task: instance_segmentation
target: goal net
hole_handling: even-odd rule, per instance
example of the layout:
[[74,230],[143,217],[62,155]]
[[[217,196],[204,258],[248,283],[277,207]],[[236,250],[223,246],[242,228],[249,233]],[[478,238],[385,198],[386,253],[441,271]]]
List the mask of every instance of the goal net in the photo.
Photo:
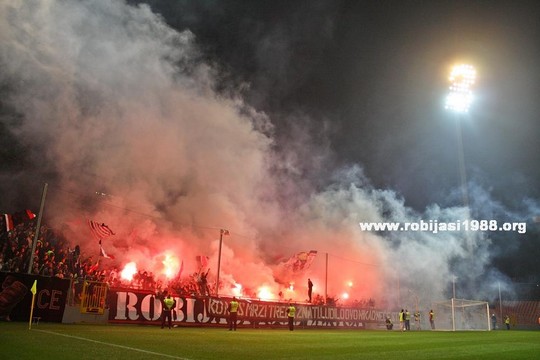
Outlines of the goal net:
[[433,305],[435,330],[457,331],[462,330],[491,330],[490,325],[489,306],[488,302],[482,301],[459,299],[453,299],[434,303]]

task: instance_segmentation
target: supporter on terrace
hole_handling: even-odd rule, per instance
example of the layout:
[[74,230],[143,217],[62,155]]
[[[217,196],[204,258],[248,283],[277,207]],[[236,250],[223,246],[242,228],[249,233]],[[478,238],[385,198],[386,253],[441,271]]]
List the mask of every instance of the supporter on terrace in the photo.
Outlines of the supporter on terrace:
[[311,303],[312,301],[312,297],[313,283],[310,279],[309,277],[308,279],[308,302]]

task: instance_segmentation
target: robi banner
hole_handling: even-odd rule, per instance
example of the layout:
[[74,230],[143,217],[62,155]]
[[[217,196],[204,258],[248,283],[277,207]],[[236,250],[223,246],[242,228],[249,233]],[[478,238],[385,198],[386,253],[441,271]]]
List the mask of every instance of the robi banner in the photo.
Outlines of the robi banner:
[[[295,320],[299,326],[310,327],[366,328],[367,323],[371,329],[384,325],[386,317],[397,318],[396,314],[374,309],[346,308],[333,306],[294,304],[297,310]],[[134,290],[118,289],[111,289],[109,296],[109,322],[114,323],[159,324],[162,310],[161,300],[153,293]],[[231,298],[219,298],[209,297],[199,298],[175,296],[176,304],[173,313],[174,324],[183,325],[210,325],[227,324],[228,313],[227,308]],[[287,304],[283,303],[239,299],[238,320],[240,325],[253,326],[274,326],[287,324]]]
[[[111,289],[109,292],[108,302],[109,312],[109,322],[114,323],[127,323],[144,324],[159,323],[162,311],[162,302],[155,294],[147,291],[126,289]],[[198,324],[216,323],[220,322],[226,325],[226,319],[221,319],[209,316],[206,301],[202,298],[179,297],[175,296],[176,305],[173,311],[173,320],[178,323],[197,325]]]

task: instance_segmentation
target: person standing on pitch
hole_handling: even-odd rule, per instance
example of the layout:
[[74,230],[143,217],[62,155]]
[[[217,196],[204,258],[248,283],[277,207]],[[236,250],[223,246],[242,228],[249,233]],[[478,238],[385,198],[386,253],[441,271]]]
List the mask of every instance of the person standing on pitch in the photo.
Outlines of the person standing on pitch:
[[237,327],[237,316],[239,305],[238,301],[237,301],[236,297],[233,297],[228,307],[229,314],[229,331],[233,331],[232,330],[236,331]]
[[405,330],[410,331],[410,312],[406,309],[404,314],[405,326]]
[[169,294],[165,291],[164,293],[165,297],[162,301],[162,317],[161,328],[163,329],[167,320],[167,322],[168,326],[170,330],[172,327],[172,310],[175,308],[176,302],[171,296],[170,294]]
[[292,331],[294,330],[294,320],[295,318],[296,308],[291,304],[290,303],[287,309],[288,322],[289,330]]
[[386,326],[387,330],[392,330],[393,328],[393,323],[390,317],[388,315],[386,318]]
[[414,318],[416,326],[416,330],[421,330],[420,319],[420,314],[417,310],[414,314]]
[[404,311],[402,308],[399,314],[399,320],[400,326],[400,330],[403,331],[405,330],[404,319]]
[[435,315],[433,311],[434,310],[430,310],[429,315],[429,319],[432,330],[435,330],[435,326],[434,319]]
[[510,330],[510,319],[508,315],[506,315],[505,320],[505,322],[504,320],[507,330]]
[[495,314],[493,313],[491,317],[492,326],[492,330],[495,330],[497,325],[497,322]]
[[312,293],[313,285],[312,281],[308,278],[308,302],[311,303],[312,299]]

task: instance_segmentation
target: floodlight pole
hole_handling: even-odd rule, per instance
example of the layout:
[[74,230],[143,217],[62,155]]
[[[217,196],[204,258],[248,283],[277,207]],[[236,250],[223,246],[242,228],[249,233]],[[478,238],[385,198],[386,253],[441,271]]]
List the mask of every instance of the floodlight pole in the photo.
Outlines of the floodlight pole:
[[500,282],[498,282],[499,301],[499,306],[500,318],[501,322],[503,318],[502,304],[501,289]]
[[324,303],[327,304],[328,294],[328,258],[328,253],[326,253],[326,257],[325,272],[325,298]]
[[[462,119],[463,117],[458,114],[456,116],[457,129],[458,151],[458,160],[459,172],[461,183],[462,197],[462,201],[468,212],[469,212],[469,199],[468,192],[466,171],[465,166],[464,149],[463,140]],[[469,214],[466,215],[469,217]]]
[[398,304],[398,308],[401,307],[402,307],[401,300],[400,282],[400,278],[398,273],[397,280],[397,292]]
[[409,289],[408,290],[413,296],[415,300],[415,311],[418,312],[419,310],[418,306],[419,300],[419,298],[416,292],[412,291],[413,290]]
[[452,317],[452,327],[453,331],[457,330],[455,328],[455,314],[454,303],[455,299],[453,297],[451,300]]
[[490,314],[489,307],[489,303],[486,302],[486,309],[487,319],[486,317],[487,321],[487,326],[488,330],[491,329]]
[[221,257],[222,249],[223,231],[224,233],[223,229],[220,229],[219,249],[218,254],[217,276],[216,283],[216,297],[219,297],[219,281],[220,275]]

